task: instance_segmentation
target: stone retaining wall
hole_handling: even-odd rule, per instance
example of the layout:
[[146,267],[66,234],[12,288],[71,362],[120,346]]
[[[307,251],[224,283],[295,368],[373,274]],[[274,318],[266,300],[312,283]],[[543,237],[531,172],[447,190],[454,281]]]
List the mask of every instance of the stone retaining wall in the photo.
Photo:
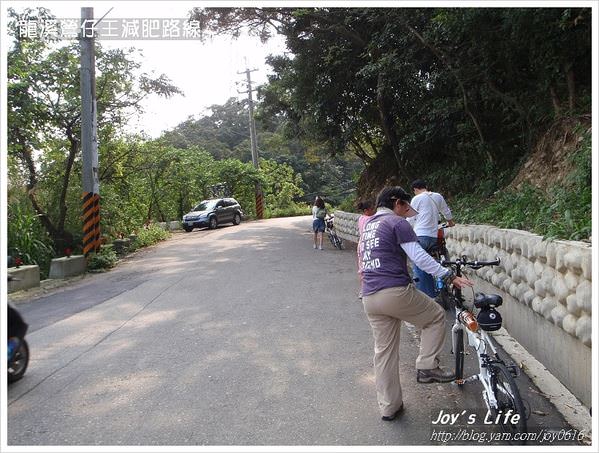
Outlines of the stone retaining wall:
[[[504,326],[510,334],[557,377],[587,406],[591,404],[592,264],[592,250],[589,244],[571,241],[545,241],[539,236],[524,231],[504,229],[483,225],[458,225],[446,230],[448,251],[452,257],[464,255],[472,259],[486,260],[501,259],[501,265],[481,269],[468,275],[475,279],[477,290],[498,293],[504,298],[504,306],[501,312],[504,319]],[[335,211],[338,232],[344,239],[356,242],[358,238],[357,229],[358,214]]]

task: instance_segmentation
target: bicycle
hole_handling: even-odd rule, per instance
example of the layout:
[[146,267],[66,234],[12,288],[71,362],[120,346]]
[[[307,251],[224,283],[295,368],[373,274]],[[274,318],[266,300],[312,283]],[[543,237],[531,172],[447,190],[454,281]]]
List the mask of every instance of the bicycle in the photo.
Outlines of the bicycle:
[[334,213],[325,217],[325,230],[332,245],[340,250],[343,249],[343,240],[337,235],[334,223]]
[[[514,365],[508,365],[499,355],[488,332],[497,330],[501,327],[502,319],[496,308],[502,305],[502,299],[500,295],[477,293],[474,298],[474,307],[480,310],[476,317],[465,305],[465,300],[460,289],[453,286],[452,291],[445,292],[455,308],[455,320],[451,330],[452,342],[452,352],[455,356],[455,383],[461,388],[468,383],[480,381],[483,387],[482,395],[487,408],[487,414],[491,414],[494,420],[500,420],[502,431],[516,433],[526,432],[527,422],[527,414],[515,380],[519,373],[519,368]],[[446,267],[451,267],[457,276],[462,276],[462,268],[467,267],[476,270],[486,266],[498,265],[500,261],[498,257],[495,261],[468,261],[466,255],[453,261],[444,260],[440,263]],[[464,330],[467,334],[468,344],[476,351],[479,367],[479,373],[464,379]]]
[[[449,253],[446,246],[444,230],[449,227],[447,223],[438,224],[437,242],[427,251],[437,262],[441,263],[449,257]],[[448,289],[443,285],[443,281],[438,277],[435,281],[435,293],[436,291],[435,299],[446,311],[451,307],[451,301],[448,293]]]

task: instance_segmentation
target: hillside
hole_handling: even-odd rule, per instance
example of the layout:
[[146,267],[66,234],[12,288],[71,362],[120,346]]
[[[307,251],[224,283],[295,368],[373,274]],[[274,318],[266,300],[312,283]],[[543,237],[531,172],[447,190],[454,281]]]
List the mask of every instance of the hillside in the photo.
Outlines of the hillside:
[[541,235],[548,239],[564,239],[591,242],[592,226],[592,164],[591,121],[590,114],[577,117],[563,118],[556,122],[540,137],[532,152],[522,165],[516,176],[507,186],[496,191],[490,198],[481,193],[457,196],[451,202],[455,208],[454,212],[459,222],[489,224],[504,228],[521,229]]
[[508,189],[520,189],[526,184],[545,191],[559,184],[567,183],[567,176],[576,171],[576,163],[573,158],[584,139],[584,134],[591,135],[591,118],[589,114],[575,118],[568,117],[558,120],[542,135],[531,154],[523,165],[513,181],[509,184]]

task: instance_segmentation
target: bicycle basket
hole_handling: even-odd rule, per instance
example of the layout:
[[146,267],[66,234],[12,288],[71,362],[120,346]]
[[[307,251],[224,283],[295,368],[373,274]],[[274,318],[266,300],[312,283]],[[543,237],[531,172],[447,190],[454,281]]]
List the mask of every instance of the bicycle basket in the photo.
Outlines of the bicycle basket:
[[498,311],[491,307],[488,307],[483,309],[478,313],[477,317],[477,321],[481,329],[487,331],[495,331],[500,329],[502,325],[502,317]]

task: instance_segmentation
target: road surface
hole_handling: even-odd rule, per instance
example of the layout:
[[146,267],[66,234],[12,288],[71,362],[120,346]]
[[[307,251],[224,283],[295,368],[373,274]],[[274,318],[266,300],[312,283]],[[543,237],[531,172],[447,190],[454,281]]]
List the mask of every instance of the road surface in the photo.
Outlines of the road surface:
[[[377,408],[372,366],[373,338],[359,298],[354,247],[339,252],[326,243],[323,252],[312,248],[311,218],[301,217],[248,222],[233,226],[175,234],[170,240],[133,254],[108,273],[91,275],[51,294],[17,305],[31,326],[28,336],[33,360],[24,378],[8,388],[8,446],[96,445],[100,446],[289,445],[444,445],[433,423],[441,411],[473,413],[482,406],[478,384],[459,389],[453,384],[416,384],[414,365],[418,344],[418,333],[408,326],[402,327],[401,372],[406,412],[395,422],[382,422]],[[546,429],[553,433],[569,426],[524,375],[518,379],[523,396],[531,407],[530,430]],[[446,439],[451,443],[473,445],[477,442]],[[477,424],[471,428],[474,433],[489,430]],[[448,341],[446,363],[453,363]]]

